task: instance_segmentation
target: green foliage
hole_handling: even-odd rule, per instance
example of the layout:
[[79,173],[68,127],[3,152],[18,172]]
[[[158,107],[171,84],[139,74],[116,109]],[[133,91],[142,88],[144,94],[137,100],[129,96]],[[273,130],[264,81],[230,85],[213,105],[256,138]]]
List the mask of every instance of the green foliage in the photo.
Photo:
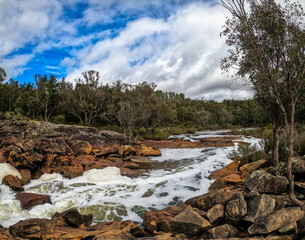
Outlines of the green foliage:
[[[262,133],[261,138],[260,144],[264,150],[265,153],[269,155],[271,155],[273,150],[273,134],[272,125],[269,125],[265,127]],[[287,138],[286,138],[285,134],[281,133],[280,135],[279,150],[279,161],[282,162],[286,162],[288,158],[289,155]]]
[[305,154],[305,125],[301,125],[300,127],[299,125],[295,134],[294,150],[299,154],[302,156],[304,156]]
[[259,160],[265,157],[265,153],[263,151],[259,150],[258,151],[258,147],[256,144],[252,145],[252,144],[245,143],[245,144],[240,145],[237,150],[232,151],[227,157],[231,159],[233,159],[239,156],[241,158],[240,160],[242,165],[247,163]]
[[51,122],[57,124],[64,124],[65,122],[65,116],[61,114],[57,115],[55,117],[51,118]]

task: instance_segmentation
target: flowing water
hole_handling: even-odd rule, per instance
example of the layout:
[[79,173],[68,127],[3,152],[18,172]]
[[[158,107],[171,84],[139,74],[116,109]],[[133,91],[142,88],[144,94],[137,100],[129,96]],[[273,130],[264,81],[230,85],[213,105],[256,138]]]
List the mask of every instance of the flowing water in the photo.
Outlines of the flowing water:
[[[203,194],[207,192],[209,187],[213,181],[208,179],[211,172],[216,170],[231,162],[226,156],[233,150],[237,148],[237,144],[233,147],[211,148],[177,149],[161,149],[162,156],[151,158],[157,162],[148,175],[134,179],[120,175],[120,169],[111,166],[101,170],[94,169],[84,172],[83,176],[72,179],[67,179],[58,174],[44,174],[38,180],[33,180],[24,186],[25,192],[48,194],[51,198],[52,204],[47,204],[36,206],[30,210],[22,210],[19,201],[15,199],[15,193],[4,185],[0,185],[0,223],[4,228],[16,223],[21,220],[32,218],[49,218],[56,212],[61,212],[71,208],[78,208],[81,214],[93,214],[95,223],[103,221],[116,220],[124,220],[129,219],[137,223],[141,223],[143,215],[146,211],[160,209],[170,206],[177,205],[194,196]],[[185,139],[196,141],[201,138],[214,135],[221,136],[224,132],[218,131],[213,132],[199,132],[192,134],[175,136],[176,138]],[[19,174],[15,169],[5,163],[0,165],[0,179],[9,173]],[[250,143],[257,144],[260,139],[254,138],[244,138],[243,136],[242,140]]]

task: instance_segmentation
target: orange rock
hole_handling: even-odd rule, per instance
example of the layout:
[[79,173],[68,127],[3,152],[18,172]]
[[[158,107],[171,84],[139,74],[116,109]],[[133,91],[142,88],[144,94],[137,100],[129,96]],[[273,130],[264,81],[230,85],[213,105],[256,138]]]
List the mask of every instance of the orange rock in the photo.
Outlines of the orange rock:
[[77,158],[81,163],[84,166],[91,164],[93,164],[97,159],[95,155],[79,155],[81,156],[77,156]]
[[86,141],[78,141],[74,143],[71,146],[71,148],[74,154],[77,155],[87,154],[87,155],[91,153],[92,151],[92,147],[90,143]]
[[247,178],[250,174],[252,171],[257,170],[262,167],[262,166],[266,164],[267,160],[263,159],[250,163],[246,164],[240,167],[239,169],[242,173],[242,176],[245,178]]
[[159,156],[161,155],[161,151],[159,149],[155,149],[151,147],[143,146],[142,145],[138,153],[139,155],[148,156]]
[[22,185],[24,185],[30,181],[31,179],[31,174],[30,170],[26,169],[22,169],[18,170],[20,173],[22,177],[21,182]]
[[157,232],[161,231],[165,232],[169,232],[171,231],[171,227],[170,222],[173,218],[175,216],[185,209],[187,206],[184,204],[176,206],[166,208],[164,209],[155,211],[151,211],[144,214],[143,220],[143,224],[149,232]]
[[235,183],[239,183],[243,182],[243,180],[239,174],[234,173],[232,174],[227,176],[223,178],[222,179],[227,182],[237,184]]
[[4,163],[8,160],[3,156],[4,149],[0,149],[0,163]]
[[222,178],[218,179],[214,182],[213,182],[209,188],[209,191],[215,191],[213,190],[221,189],[227,186],[227,182],[223,179]]
[[238,161],[233,161],[233,162],[222,168],[212,173],[209,177],[211,179],[217,179],[225,177],[234,173],[235,173],[238,167],[239,163]]
[[2,184],[4,184],[10,187],[12,190],[17,191],[23,191],[23,188],[21,184],[21,180],[17,177],[12,175],[9,175],[5,176],[2,180]]
[[119,150],[120,149],[114,146],[112,147],[107,147],[103,149],[101,149],[98,153],[94,154],[98,157],[108,156],[108,155],[117,153]]

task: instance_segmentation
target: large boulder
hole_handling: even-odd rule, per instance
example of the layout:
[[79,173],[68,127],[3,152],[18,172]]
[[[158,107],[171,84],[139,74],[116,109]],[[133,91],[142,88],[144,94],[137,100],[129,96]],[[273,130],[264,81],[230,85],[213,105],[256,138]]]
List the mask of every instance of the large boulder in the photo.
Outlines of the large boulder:
[[94,154],[98,157],[105,157],[111,155],[109,154],[114,154],[118,153],[119,149],[119,148],[115,146],[110,146],[112,147],[106,147],[100,150],[98,150],[100,151]]
[[[292,174],[294,174],[296,176],[300,176],[305,174],[305,160],[304,160],[300,157],[294,157],[292,160]],[[282,163],[280,167],[278,168],[277,175],[280,175],[285,176],[287,173],[287,163]]]
[[173,206],[175,207],[169,207],[161,210],[151,211],[144,214],[143,220],[143,224],[149,232],[157,232],[161,231],[166,232],[171,232],[171,227],[170,222],[173,218],[175,216],[185,209],[186,205],[182,204],[184,205]]
[[255,161],[244,165],[239,168],[239,169],[241,172],[243,177],[245,178],[249,176],[251,172],[254,172],[252,171],[257,170],[262,167],[267,163],[267,160],[263,159],[260,160],[256,161]]
[[247,195],[246,199],[247,203],[247,214],[244,218],[244,220],[251,222],[255,222],[258,218],[265,216],[271,213],[275,208],[276,203],[275,199],[269,196],[270,195],[260,194],[256,192],[252,192]]
[[5,153],[8,157],[8,162],[12,165],[17,168],[20,168],[35,169],[37,164],[40,164],[43,160],[43,155],[42,155],[35,151],[27,152],[23,152],[19,147],[12,145],[11,145],[6,149]]
[[2,180],[2,184],[4,184],[8,186],[14,191],[19,192],[24,190],[22,186],[21,181],[18,177],[12,175],[9,175],[5,176]]
[[225,210],[224,206],[220,204],[218,204],[216,205],[209,210],[207,212],[206,216],[210,223],[212,224],[217,221],[224,218],[225,214],[224,210]]
[[222,189],[221,189],[206,193],[206,194],[188,199],[185,203],[192,206],[192,207],[196,207],[200,209],[200,210],[207,211],[211,208],[217,204],[220,204],[224,206],[228,203],[234,194],[240,191],[241,190],[237,188],[235,189],[229,188],[231,189],[226,188]]
[[28,183],[31,179],[31,173],[29,169],[21,169],[17,170],[19,171],[22,177],[21,180],[21,184],[24,185]]
[[157,149],[147,146],[142,145],[139,150],[138,153],[138,155],[149,156],[159,156],[161,155],[161,151],[158,149]]
[[63,212],[64,213],[55,214],[53,218],[62,218],[67,225],[71,227],[76,228],[80,227],[81,225],[88,226],[92,223],[93,217],[93,215],[92,214],[86,215],[82,215],[75,209],[70,209]]
[[231,225],[227,224],[223,224],[225,225],[218,226],[208,230],[208,231],[212,236],[215,239],[225,239],[233,237],[237,237],[240,232],[239,230]]
[[35,206],[43,204],[48,203],[52,204],[50,197],[51,196],[41,194],[29,193],[21,192],[23,193],[18,193],[17,192],[16,197],[20,202],[22,209],[30,209]]
[[255,190],[261,193],[281,194],[282,193],[286,192],[289,183],[287,178],[283,176],[274,176],[269,173],[259,170],[257,170],[252,172],[248,178],[244,181],[244,185],[250,190]]
[[243,193],[239,192],[235,194],[234,194],[231,199],[226,206],[225,210],[225,214],[228,222],[233,224],[237,224],[239,221],[243,219],[243,218],[247,213],[247,204],[244,198],[244,197]]
[[304,211],[303,211],[298,207],[290,207],[292,208],[287,208],[278,210],[266,216],[257,219],[248,229],[248,231],[250,235],[261,234],[268,234],[275,231],[280,229],[286,226],[288,226],[296,222],[304,217]]
[[170,225],[172,229],[173,232],[176,232],[185,234],[190,237],[192,237],[201,233],[205,230],[211,227],[211,226],[210,222],[206,220],[198,209],[187,206],[183,211],[178,214],[170,221]]
[[225,177],[234,173],[235,173],[239,165],[239,162],[237,161],[233,161],[233,162],[222,168],[212,173],[211,174],[209,177],[211,179],[217,179]]
[[87,155],[91,153],[92,151],[92,147],[90,143],[86,141],[78,141],[74,142],[71,146],[71,148],[74,154],[77,155],[83,155],[83,154]]

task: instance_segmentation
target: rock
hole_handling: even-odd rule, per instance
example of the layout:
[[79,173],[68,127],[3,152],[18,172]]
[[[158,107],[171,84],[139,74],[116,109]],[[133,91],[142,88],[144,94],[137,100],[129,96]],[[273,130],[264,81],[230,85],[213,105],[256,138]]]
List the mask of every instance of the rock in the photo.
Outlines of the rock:
[[0,163],[0,183],[2,183],[3,178],[8,175],[12,175],[21,179],[22,177],[19,171],[9,163]]
[[[304,160],[300,157],[294,157],[292,161],[292,174],[297,175],[297,176],[300,175],[305,174],[305,160]],[[285,176],[287,173],[287,163],[284,163],[278,168],[277,175],[280,175]]]
[[92,240],[135,240],[136,238],[130,234],[130,233],[118,230],[113,230],[115,231],[109,231],[98,235],[93,238]]
[[162,234],[149,237],[141,238],[144,240],[189,240],[189,238],[185,236],[186,235],[179,233],[181,234],[166,233],[164,233]]
[[95,154],[97,158],[98,157],[104,157],[109,155],[112,154],[118,153],[118,149],[119,151],[118,147],[113,146],[111,147],[107,147],[102,149],[97,153]]
[[207,212],[206,216],[211,224],[212,224],[220,219],[224,218],[225,214],[224,216],[224,211],[225,209],[223,205],[219,204],[218,204],[213,207]]
[[278,210],[266,216],[262,217],[258,219],[249,227],[248,231],[250,235],[261,234],[268,234],[272,232],[294,223],[304,217],[304,212],[298,207],[290,207],[292,208],[287,208]]
[[295,191],[296,191],[302,194],[305,194],[305,183],[303,182],[294,182]]
[[149,156],[161,156],[161,151],[159,149],[155,149],[151,147],[145,146],[141,146],[141,147],[138,152],[138,155]]
[[217,204],[226,205],[230,200],[234,194],[240,190],[241,189],[229,189],[225,188],[225,189],[216,190],[211,192],[209,192],[201,196],[195,197],[188,200],[185,203],[192,206],[193,207],[198,207],[200,210],[207,211],[211,208]]
[[267,215],[271,213],[275,208],[276,203],[275,199],[269,196],[270,195],[260,194],[256,192],[251,192],[253,193],[249,193],[246,199],[247,205],[247,214],[244,218],[244,220],[248,221],[253,223],[254,222],[259,218]]
[[30,170],[26,169],[20,169],[17,171],[19,171],[22,177],[21,180],[21,184],[24,185],[28,183],[31,179],[31,174]]
[[134,169],[124,168],[120,168],[120,171],[122,176],[126,176],[131,178],[135,178],[141,176],[146,173],[147,173],[147,170],[143,169],[136,169],[132,170]]
[[218,179],[213,182],[209,188],[209,191],[213,191],[221,189],[226,187],[227,186],[227,182],[225,180],[221,178],[222,179]]
[[75,209],[70,209],[66,211],[57,215],[57,217],[62,217],[67,225],[72,227],[77,228],[81,226],[83,223],[85,226],[89,226],[92,222],[93,218],[93,215],[92,214],[86,215],[82,215]]
[[274,176],[264,171],[258,170],[252,172],[248,178],[244,181],[244,185],[250,190],[254,189],[261,193],[282,194],[280,193],[286,192],[289,183],[287,178],[282,176]]
[[228,183],[235,184],[242,183],[243,181],[243,180],[239,174],[234,173],[232,174],[231,174],[223,178],[222,179]]
[[35,219],[30,219],[22,221],[20,221],[17,223],[9,227],[9,231],[12,236],[13,234],[14,239],[19,239],[16,237],[31,239],[42,239],[40,238],[41,234],[41,231],[44,230],[48,222],[49,221],[45,219],[33,218]]
[[129,233],[133,236],[138,238],[147,236],[147,233],[140,228],[136,224],[129,220],[125,220],[127,221],[118,221],[106,222],[102,222],[88,228],[88,231],[99,231],[108,232],[110,233],[115,231],[118,230]]
[[61,138],[41,138],[36,140],[35,143],[36,144],[35,148],[38,149],[39,152],[45,155],[50,154],[55,154],[59,156],[69,156],[73,155],[73,151],[72,150],[66,142],[64,138],[60,137]]
[[30,209],[35,206],[43,204],[48,203],[52,204],[50,197],[47,195],[33,193],[29,193],[21,192],[23,193],[18,193],[16,194],[16,198],[20,201],[22,209]]
[[225,177],[234,173],[235,173],[238,167],[239,163],[238,161],[233,161],[233,162],[222,168],[212,173],[209,177],[211,179],[217,179]]
[[133,163],[137,164],[141,167],[143,168],[147,168],[151,166],[151,164],[155,161],[153,161],[150,159],[146,157],[132,157],[127,160]]
[[97,161],[97,157],[94,155],[79,155],[81,156],[77,156],[78,161],[84,166],[90,165],[91,163],[91,165],[95,163]]
[[125,145],[121,147],[118,152],[121,157],[123,157],[132,156],[137,154],[137,150],[133,147],[129,145]]
[[295,222],[290,224],[289,224],[279,229],[278,232],[283,233],[291,233],[289,234],[293,233],[296,233],[297,231],[297,222]]
[[18,177],[12,175],[9,175],[5,176],[2,180],[2,184],[4,184],[8,186],[13,190],[19,192],[19,191],[23,191],[24,190],[22,186],[21,181]]
[[1,226],[0,227],[0,239],[3,240],[12,240],[14,239],[12,235],[10,234],[9,230],[4,228]]
[[86,141],[77,141],[71,145],[71,148],[74,154],[77,155],[89,155],[92,151],[92,147],[90,143]]
[[246,164],[240,167],[239,170],[241,171],[243,178],[245,178],[249,176],[252,171],[253,173],[253,171],[258,169],[265,165],[267,162],[267,160],[263,159],[260,160]]
[[37,167],[31,171],[31,178],[33,179],[37,179],[41,177],[42,173],[42,171],[40,167]]
[[4,163],[8,161],[7,160],[4,156],[3,154],[4,150],[5,149],[0,149],[0,163]]
[[175,216],[186,208],[186,205],[182,204],[184,205],[173,206],[175,207],[169,207],[161,210],[151,211],[144,214],[143,220],[143,224],[149,232],[157,232],[161,231],[166,232],[171,232],[171,229],[170,222],[174,216]]
[[7,150],[7,155],[9,151],[8,162],[11,164],[15,167],[18,168],[24,168],[31,169],[31,170],[35,168],[37,164],[42,162],[43,157],[44,156],[36,152],[30,152],[22,153],[21,149],[15,146],[12,146],[11,144]]
[[223,239],[233,237],[237,237],[240,232],[239,231],[239,230],[231,225],[227,224],[223,224],[225,225],[218,226],[208,230],[208,232],[212,235],[214,239]]
[[234,194],[231,199],[226,206],[225,210],[225,214],[227,219],[229,223],[237,224],[239,221],[243,219],[243,218],[247,213],[247,204],[244,198],[244,196],[241,192],[237,192],[239,193]]
[[81,164],[79,163],[77,164],[76,164],[72,166],[66,166],[63,171],[63,176],[67,178],[70,178],[71,179],[76,177],[84,175],[83,174],[83,168]]
[[211,226],[210,222],[201,216],[200,211],[198,211],[198,209],[187,206],[186,208],[174,217],[173,218],[170,222],[170,226],[171,226],[173,232],[182,233],[190,237],[192,237],[196,235],[198,235]]

